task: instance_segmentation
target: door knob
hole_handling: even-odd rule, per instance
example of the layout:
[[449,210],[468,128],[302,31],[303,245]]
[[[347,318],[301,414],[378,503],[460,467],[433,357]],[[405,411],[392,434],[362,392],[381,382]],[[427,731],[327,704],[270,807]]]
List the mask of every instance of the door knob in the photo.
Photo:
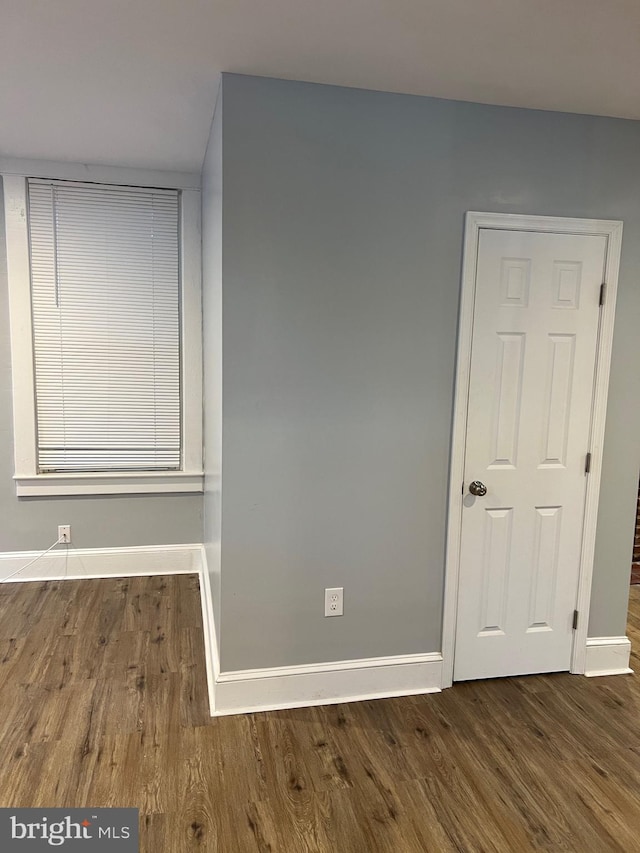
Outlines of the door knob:
[[481,481],[472,481],[469,485],[469,492],[474,495],[481,497],[487,494],[487,488]]

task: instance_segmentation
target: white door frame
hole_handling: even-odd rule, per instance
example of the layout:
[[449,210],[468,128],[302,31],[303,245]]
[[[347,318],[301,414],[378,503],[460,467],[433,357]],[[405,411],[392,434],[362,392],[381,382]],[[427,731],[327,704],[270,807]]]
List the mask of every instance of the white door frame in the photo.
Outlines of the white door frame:
[[607,249],[605,270],[606,296],[601,312],[598,337],[592,423],[590,436],[591,470],[587,478],[585,514],[577,596],[578,625],[575,631],[570,672],[585,673],[586,648],[603,446],[617,288],[623,225],[622,221],[472,212],[466,215],[459,324],[447,526],[442,651],[443,659],[442,688],[452,686],[454,661],[463,501],[462,487],[464,476],[464,467],[476,275],[480,229],[490,229],[595,235],[607,237]]

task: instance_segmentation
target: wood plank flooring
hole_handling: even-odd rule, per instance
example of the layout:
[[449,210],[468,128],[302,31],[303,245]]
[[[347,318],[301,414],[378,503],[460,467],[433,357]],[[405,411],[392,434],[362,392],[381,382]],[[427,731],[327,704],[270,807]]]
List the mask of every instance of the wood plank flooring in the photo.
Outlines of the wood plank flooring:
[[[180,576],[0,585],[0,806],[132,806],[141,809],[141,852],[174,853],[197,850],[213,853],[343,853],[481,851],[625,851],[640,851],[640,676],[588,679],[564,674],[460,684],[440,694],[212,719],[208,714],[197,576]],[[633,644],[632,667],[640,672],[640,587],[632,587],[629,632]]]

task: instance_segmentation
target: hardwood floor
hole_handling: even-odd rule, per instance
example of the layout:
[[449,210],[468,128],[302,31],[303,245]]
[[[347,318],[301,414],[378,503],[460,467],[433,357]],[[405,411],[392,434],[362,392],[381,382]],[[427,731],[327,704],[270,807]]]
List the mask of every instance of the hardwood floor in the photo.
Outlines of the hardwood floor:
[[[563,674],[460,684],[440,694],[212,719],[208,715],[197,576],[161,577],[0,585],[0,806],[131,806],[141,809],[141,851],[148,853],[284,851],[288,853],[399,853],[455,851],[640,851],[640,676],[591,679]],[[640,669],[640,587],[632,587],[629,632],[633,644],[632,667]]]

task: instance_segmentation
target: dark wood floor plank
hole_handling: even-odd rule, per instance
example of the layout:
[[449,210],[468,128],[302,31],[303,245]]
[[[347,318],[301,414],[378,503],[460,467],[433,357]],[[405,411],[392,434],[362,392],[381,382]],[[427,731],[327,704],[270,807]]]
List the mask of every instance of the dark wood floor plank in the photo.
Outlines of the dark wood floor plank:
[[[637,676],[589,679],[562,674],[464,683],[440,694],[220,718],[209,717],[198,579],[196,575],[0,584],[0,742],[4,770],[0,780],[0,806],[127,806],[140,808],[142,853],[277,853],[412,853],[564,851],[627,853],[640,850],[640,687]],[[632,663],[640,666],[640,588],[631,587],[628,632],[633,644]]]

